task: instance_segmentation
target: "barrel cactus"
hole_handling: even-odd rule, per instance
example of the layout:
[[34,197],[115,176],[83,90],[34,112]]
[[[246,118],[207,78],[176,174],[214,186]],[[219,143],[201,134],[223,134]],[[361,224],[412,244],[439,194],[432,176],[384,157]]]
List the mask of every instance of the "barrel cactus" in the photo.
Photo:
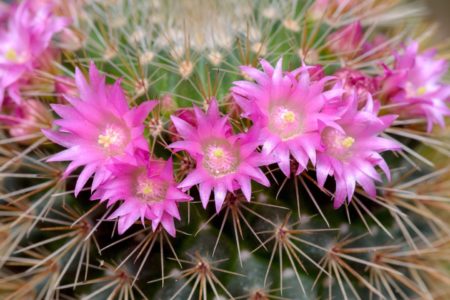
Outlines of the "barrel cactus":
[[450,160],[448,58],[448,43],[438,39],[438,26],[430,19],[425,2],[400,0],[288,0],[237,1],[201,0],[27,0],[0,2],[0,102],[1,106],[0,175],[0,299],[448,299],[450,295],[450,171],[448,164]]

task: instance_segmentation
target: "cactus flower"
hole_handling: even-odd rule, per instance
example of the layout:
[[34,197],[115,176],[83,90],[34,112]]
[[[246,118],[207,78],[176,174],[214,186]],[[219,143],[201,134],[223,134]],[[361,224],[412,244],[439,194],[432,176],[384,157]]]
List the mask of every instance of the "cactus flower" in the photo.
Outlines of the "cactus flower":
[[427,131],[430,132],[435,124],[445,127],[445,117],[450,115],[450,110],[448,106],[450,98],[450,85],[444,84],[442,80],[448,69],[448,65],[446,61],[435,58],[436,53],[433,49],[420,54],[418,52],[418,43],[414,42],[405,48],[403,52],[396,54],[394,68],[390,69],[386,68],[386,72],[380,83],[388,103],[395,105],[395,112],[399,114],[401,118],[424,118],[427,123]]
[[152,221],[152,229],[155,230],[160,223],[170,235],[175,236],[176,232],[174,224],[174,219],[180,219],[177,203],[191,200],[192,198],[178,189],[173,177],[173,170],[172,161],[152,160],[147,161],[137,156],[135,164],[117,163],[110,166],[112,177],[102,184],[90,199],[96,200],[107,201],[109,206],[119,201],[122,201],[119,207],[108,218],[113,219],[118,218],[118,230],[119,234],[123,234],[134,222],[140,219],[143,224],[145,219]]
[[336,117],[321,112],[326,100],[342,93],[342,89],[335,89],[328,91],[323,91],[325,82],[331,78],[323,77],[318,81],[311,81],[308,67],[303,67],[291,72],[282,73],[282,60],[278,61],[275,70],[266,60],[261,60],[264,71],[245,66],[241,67],[243,72],[256,81],[256,83],[245,81],[235,82],[232,90],[234,98],[244,111],[244,115],[251,119],[261,130],[261,142],[263,146],[263,152],[274,156],[280,168],[286,176],[290,176],[290,154],[294,157],[299,164],[298,173],[305,169],[309,161],[315,164],[317,151],[320,147],[319,121],[325,124],[331,124]]
[[9,134],[13,137],[19,138],[19,140],[24,139],[28,141],[27,137],[31,137],[37,133],[40,133],[42,128],[50,128],[53,120],[51,112],[48,108],[48,106],[37,100],[33,99],[29,99],[21,100],[19,104],[7,98],[5,102],[4,109],[5,113],[0,115],[0,122],[8,127]]
[[334,207],[339,208],[347,198],[351,202],[357,182],[371,197],[376,197],[375,181],[381,181],[381,178],[374,167],[379,166],[390,180],[390,169],[379,153],[390,150],[399,150],[400,146],[394,141],[379,137],[380,133],[390,126],[397,116],[391,115],[377,116],[377,111],[370,94],[366,94],[368,98],[363,108],[357,109],[361,102],[356,91],[344,99],[343,107],[336,106],[336,113],[341,116],[336,122],[339,127],[325,126],[321,131],[321,143],[324,149],[318,153],[317,158],[316,172],[319,186],[323,186],[328,175],[334,176],[336,187],[334,199]]
[[227,117],[221,117],[218,108],[217,103],[214,99],[210,104],[208,111],[204,114],[198,107],[194,108],[196,119],[196,127],[177,117],[172,116],[172,121],[183,140],[172,143],[170,147],[178,151],[183,150],[189,153],[196,162],[196,168],[180,183],[179,188],[187,189],[198,184],[202,204],[206,208],[211,192],[214,191],[215,210],[220,211],[227,192],[232,192],[241,189],[248,202],[251,197],[251,179],[263,185],[270,186],[269,181],[259,167],[268,163],[267,158],[256,152],[259,142],[256,128],[246,133],[237,135],[233,134]]
[[67,175],[80,166],[85,166],[78,178],[75,189],[75,196],[79,193],[91,176],[95,174],[92,186],[93,191],[111,175],[107,165],[117,161],[134,161],[135,152],[148,152],[148,144],[143,134],[144,130],[143,122],[157,103],[156,101],[146,101],[137,107],[130,109],[119,81],[112,85],[106,85],[104,76],[100,75],[95,65],[91,64],[89,72],[90,83],[88,83],[79,69],[76,70],[75,81],[80,94],[79,98],[66,95],[68,105],[54,104],[50,107],[62,118],[53,122],[60,128],[56,131],[44,130],[44,134],[52,141],[67,148],[69,148],[50,157],[47,161],[71,161],[64,174]]
[[29,73],[33,71],[36,63],[44,51],[48,48],[53,35],[61,30],[68,25],[69,20],[65,18],[55,16],[52,11],[52,5],[41,5],[37,7],[33,7],[33,1],[29,0],[24,0],[17,6],[9,16],[7,28],[0,28],[0,43],[3,47],[0,47],[0,105],[3,100],[5,90],[17,83],[25,73]]
[[352,56],[360,52],[364,45],[363,36],[364,34],[360,22],[355,22],[329,35],[328,38],[329,47],[333,52],[343,56]]

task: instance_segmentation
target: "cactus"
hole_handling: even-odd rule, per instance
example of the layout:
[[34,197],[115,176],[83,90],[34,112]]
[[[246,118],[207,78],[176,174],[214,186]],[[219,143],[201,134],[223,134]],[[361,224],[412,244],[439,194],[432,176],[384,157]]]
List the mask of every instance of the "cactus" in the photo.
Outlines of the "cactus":
[[286,1],[112,0],[26,0],[0,4],[0,61],[1,138],[0,143],[0,299],[447,299],[450,295],[450,205],[450,139],[446,118],[450,115],[447,70],[448,43],[436,40],[436,25],[429,20],[426,5],[420,1],[386,0],[361,1],[315,0]]

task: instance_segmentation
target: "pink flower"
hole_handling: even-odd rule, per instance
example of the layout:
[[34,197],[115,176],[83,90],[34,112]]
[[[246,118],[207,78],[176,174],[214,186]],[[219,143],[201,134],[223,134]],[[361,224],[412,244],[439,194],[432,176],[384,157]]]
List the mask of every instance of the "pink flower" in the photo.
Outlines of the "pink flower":
[[214,194],[216,210],[220,210],[224,201],[227,191],[232,192],[240,188],[246,198],[250,202],[251,194],[251,180],[254,180],[265,186],[270,186],[269,181],[259,167],[268,163],[267,159],[255,151],[259,144],[258,139],[257,129],[253,128],[248,133],[236,135],[232,133],[227,117],[221,117],[218,109],[217,102],[213,99],[205,115],[198,107],[194,108],[196,119],[196,127],[177,117],[172,116],[172,121],[183,140],[172,143],[170,147],[176,150],[183,150],[189,153],[196,162],[196,168],[180,183],[179,188],[187,189],[198,184],[202,205],[206,207],[212,190]]
[[303,67],[290,72],[282,73],[282,60],[278,61],[275,70],[266,60],[261,61],[264,72],[252,67],[243,66],[241,70],[257,82],[241,81],[235,82],[232,90],[233,96],[244,112],[244,116],[249,117],[262,130],[260,139],[263,146],[263,153],[274,156],[280,168],[286,176],[290,176],[290,155],[292,155],[299,164],[297,174],[307,167],[309,160],[315,165],[316,152],[320,147],[319,123],[331,124],[336,117],[321,112],[327,100],[341,94],[343,89],[335,89],[325,92],[323,90],[325,82],[331,78],[325,77],[317,81],[311,81],[309,71],[310,67]]
[[318,64],[311,66],[309,66],[307,70],[309,74],[311,82],[312,81],[317,81],[324,78],[325,77],[324,68],[322,65]]
[[40,137],[41,129],[46,128],[50,128],[53,118],[51,112],[47,106],[38,100],[31,99],[21,100],[19,104],[7,98],[4,107],[5,114],[0,114],[0,122],[7,125],[10,136],[20,138],[18,142],[27,142],[33,139],[33,137]]
[[20,78],[27,72],[32,72],[35,66],[35,62],[39,59],[42,53],[47,49],[54,34],[61,30],[69,23],[66,18],[56,17],[52,12],[51,5],[43,5],[36,7],[32,5],[33,1],[29,0],[25,0],[20,3],[10,15],[7,28],[0,29],[0,44],[3,44],[0,48],[0,105],[3,100],[3,95],[5,90],[17,83]]
[[431,50],[427,51],[422,54],[418,54],[418,43],[413,42],[400,54],[396,54],[394,68],[391,70],[386,68],[386,72],[384,77],[380,79],[380,84],[388,104],[392,104],[395,112],[399,114],[401,118],[425,118],[427,122],[427,131],[430,132],[434,124],[438,124],[443,127],[445,126],[445,117],[450,115],[450,110],[448,107],[450,92],[450,86],[443,83],[442,78],[448,70],[448,66],[446,60],[439,60],[435,58],[435,51]]
[[362,27],[359,21],[357,21],[329,35],[327,39],[330,48],[333,52],[343,56],[352,56],[357,54],[361,52],[364,44],[363,39],[363,32]]
[[[196,125],[196,117],[193,109],[191,108],[181,108],[183,109],[179,109],[172,115],[186,122],[190,125],[195,127]],[[182,139],[175,126],[172,122],[171,124],[170,122],[168,130],[170,134],[170,138],[172,142],[178,141]]]
[[399,145],[391,140],[377,136],[391,125],[396,116],[392,115],[377,116],[377,112],[370,94],[365,94],[369,97],[365,101],[365,106],[361,109],[357,109],[361,102],[356,92],[342,99],[340,103],[336,103],[329,109],[334,109],[340,117],[336,122],[339,127],[324,126],[321,131],[321,141],[323,149],[317,156],[316,172],[319,186],[323,186],[328,175],[334,176],[336,187],[334,202],[335,209],[340,207],[346,199],[351,200],[357,183],[371,196],[375,198],[376,194],[374,181],[381,181],[381,178],[374,167],[379,166],[390,180],[390,173],[389,168],[379,153],[390,150],[400,150]]
[[177,203],[191,200],[192,198],[179,190],[176,186],[173,176],[172,160],[167,161],[157,160],[151,160],[147,161],[137,156],[135,164],[119,163],[111,165],[112,177],[102,184],[92,196],[93,200],[108,201],[108,207],[119,201],[123,201],[120,205],[108,218],[113,219],[118,218],[118,230],[119,234],[123,233],[138,220],[140,219],[143,225],[145,219],[151,220],[152,224],[152,229],[155,230],[160,223],[170,235],[175,236],[176,232],[173,218],[180,219]]
[[386,60],[387,57],[391,55],[394,46],[390,43],[389,39],[386,35],[382,34],[376,34],[371,40],[364,43],[364,52],[365,56],[364,60],[369,61],[373,61],[379,59]]
[[84,186],[88,179],[95,173],[92,188],[94,190],[111,175],[106,165],[119,161],[125,161],[130,162],[134,161],[135,152],[148,152],[148,144],[143,134],[144,130],[143,122],[157,103],[156,101],[146,101],[137,107],[130,109],[119,81],[110,86],[105,84],[105,77],[100,75],[93,62],[89,70],[90,83],[88,83],[79,69],[76,70],[75,81],[80,94],[79,98],[66,95],[66,99],[69,105],[53,104],[52,108],[62,119],[57,120],[53,123],[61,128],[57,131],[44,130],[44,134],[52,141],[69,149],[53,155],[48,161],[71,161],[65,172],[66,176],[81,165],[85,167],[78,178],[75,189],[76,196]]
[[77,89],[75,81],[72,77],[61,76],[57,76],[55,77],[54,86],[54,91],[56,94],[59,103],[65,103],[65,101],[64,97],[67,96],[74,97],[78,97],[79,95],[78,89]]
[[334,75],[342,84],[345,90],[352,90],[350,91],[356,90],[359,92],[364,92],[377,93],[377,83],[375,78],[369,76],[358,70],[353,69],[349,68],[338,69]]
[[364,37],[364,32],[362,27],[360,21],[356,21],[338,30],[327,37],[327,42],[329,45],[329,49],[338,56],[344,58],[356,58],[361,61],[372,61],[378,58],[382,58],[391,52],[389,40],[384,35],[378,35],[370,40]]

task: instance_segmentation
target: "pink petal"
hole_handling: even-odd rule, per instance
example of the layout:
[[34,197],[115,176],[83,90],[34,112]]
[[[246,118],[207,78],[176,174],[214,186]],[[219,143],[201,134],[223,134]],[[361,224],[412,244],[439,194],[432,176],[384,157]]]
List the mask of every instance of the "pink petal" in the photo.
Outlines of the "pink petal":
[[162,225],[168,233],[173,237],[177,236],[176,235],[176,229],[174,223],[174,219],[170,216],[167,214],[166,214],[162,217],[161,222]]
[[227,191],[224,185],[219,185],[214,188],[214,193],[216,212],[219,212],[222,206],[226,196],[227,192]]
[[329,174],[331,166],[330,165],[328,159],[325,155],[321,157],[319,154],[318,161],[316,167],[316,171],[317,181],[320,187],[323,187],[326,180]]
[[189,152],[187,153],[192,153],[197,154],[202,152],[200,144],[196,142],[192,141],[178,141],[171,143],[168,147],[172,149],[179,150],[183,150]]
[[256,169],[259,176],[252,176],[254,180],[263,185],[267,187],[268,187],[270,186],[270,182],[262,170],[258,168],[259,169]]
[[114,85],[108,89],[108,99],[116,109],[117,113],[122,114],[128,111],[128,104],[122,88],[121,87],[121,82],[122,81],[118,80],[114,83]]
[[357,181],[368,195],[372,197],[376,197],[376,190],[375,185],[372,179],[364,174],[360,172],[358,172],[354,175],[356,175],[356,179]]
[[91,187],[92,191],[96,190],[103,182],[111,176],[111,172],[110,172],[104,168],[99,169],[101,170],[97,170],[94,176],[93,182]]
[[136,214],[129,214],[119,217],[118,224],[118,232],[120,236],[122,234],[131,227],[139,218],[140,217]]
[[201,184],[198,186],[200,197],[203,207],[205,209],[209,201],[210,195],[212,190],[212,186],[209,182],[205,182]]
[[281,170],[284,174],[285,176],[289,178],[290,176],[291,171],[290,168],[290,157],[288,149],[283,147],[279,147],[281,148],[278,148],[275,154],[277,156],[278,160],[278,164]]
[[[90,99],[90,93],[91,89],[84,75],[80,69],[78,68],[76,68],[75,73],[75,79],[76,85],[78,88],[81,98]],[[94,67],[95,69],[95,64]]]
[[70,161],[75,159],[79,156],[81,152],[79,151],[81,150],[79,146],[74,146],[74,147],[64,150],[58,153],[51,156],[47,159],[48,162],[65,161]]
[[267,61],[263,59],[262,60],[261,58],[260,63],[264,71],[268,76],[272,76],[272,75],[274,71],[274,70],[270,63]]
[[67,105],[55,104],[51,104],[51,107],[61,118],[66,119],[75,119],[82,120],[82,117],[74,108]]
[[190,137],[194,134],[194,129],[190,124],[179,118],[175,116],[171,116],[171,119],[174,124],[174,125],[176,128],[178,133],[185,138]]
[[77,196],[91,176],[93,175],[97,167],[96,165],[90,164],[84,168],[78,177],[75,188],[75,196]]
[[346,172],[344,179],[346,185],[347,195],[348,200],[349,200],[350,202],[353,197],[355,189],[355,183],[356,185],[355,178],[351,172]]
[[175,202],[173,201],[166,201],[164,205],[165,211],[166,212],[172,216],[177,219],[180,219],[180,216],[178,208]]
[[51,130],[46,129],[42,129],[43,134],[50,140],[58,144],[67,148],[71,148],[74,144],[74,140],[72,135],[66,133],[62,133]]
[[339,208],[345,201],[347,192],[345,184],[345,181],[337,178],[335,178],[336,182],[336,188],[335,192],[334,203],[333,205],[335,209]]
[[182,192],[176,188],[174,187],[170,187],[168,190],[167,195],[167,199],[170,200],[174,200],[178,202],[181,201],[188,200],[192,200],[192,197]]
[[269,138],[264,141],[263,148],[262,152],[267,155],[271,153],[273,153],[272,152],[280,142],[280,138],[279,138],[275,136],[270,136]]
[[124,116],[126,120],[127,120],[131,121],[131,125],[133,126],[137,126],[140,124],[142,124],[149,114],[158,103],[159,102],[152,100],[154,101],[146,101],[141,104],[137,107],[130,111]]
[[185,188],[189,188],[197,184],[202,182],[206,179],[201,169],[196,169],[189,173],[188,175],[178,186],[178,188],[185,189]]
[[251,187],[251,183],[249,179],[241,176],[236,180],[238,180],[240,187],[247,201],[250,201],[251,197],[251,192],[252,188]]

